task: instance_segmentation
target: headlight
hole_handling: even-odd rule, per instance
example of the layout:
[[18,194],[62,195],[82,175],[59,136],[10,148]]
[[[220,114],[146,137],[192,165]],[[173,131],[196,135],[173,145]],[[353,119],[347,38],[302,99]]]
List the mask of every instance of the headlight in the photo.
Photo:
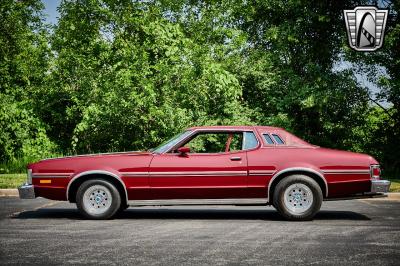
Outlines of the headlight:
[[32,184],[32,169],[28,169],[27,172],[27,178],[26,183],[28,184]]

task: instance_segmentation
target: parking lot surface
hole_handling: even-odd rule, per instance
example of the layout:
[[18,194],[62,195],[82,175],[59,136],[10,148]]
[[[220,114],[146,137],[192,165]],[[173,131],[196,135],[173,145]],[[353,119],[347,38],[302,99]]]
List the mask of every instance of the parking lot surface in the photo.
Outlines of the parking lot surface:
[[10,197],[1,197],[0,202],[0,264],[27,264],[50,265],[54,264],[157,265],[291,265],[295,264],[334,265],[400,265],[400,201],[378,200],[358,200],[331,202],[324,202],[322,208],[313,221],[305,222],[285,222],[272,207],[217,206],[147,207],[130,208],[117,216],[114,220],[98,221],[83,220],[73,204],[42,199],[26,200]]

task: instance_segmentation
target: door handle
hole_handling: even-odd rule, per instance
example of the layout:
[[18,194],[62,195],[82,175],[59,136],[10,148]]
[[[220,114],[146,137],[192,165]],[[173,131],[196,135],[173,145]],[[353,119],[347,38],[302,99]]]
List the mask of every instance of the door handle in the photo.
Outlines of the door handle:
[[240,157],[231,157],[230,160],[233,161],[241,161],[242,158]]

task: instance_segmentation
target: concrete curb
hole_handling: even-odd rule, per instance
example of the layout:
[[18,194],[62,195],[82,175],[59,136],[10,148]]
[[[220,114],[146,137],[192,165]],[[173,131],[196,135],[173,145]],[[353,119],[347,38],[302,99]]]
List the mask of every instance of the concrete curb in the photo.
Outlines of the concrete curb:
[[17,197],[19,196],[18,189],[0,189],[0,197]]
[[390,193],[387,193],[388,196],[387,199],[392,200],[400,200],[400,193],[398,192],[394,192]]

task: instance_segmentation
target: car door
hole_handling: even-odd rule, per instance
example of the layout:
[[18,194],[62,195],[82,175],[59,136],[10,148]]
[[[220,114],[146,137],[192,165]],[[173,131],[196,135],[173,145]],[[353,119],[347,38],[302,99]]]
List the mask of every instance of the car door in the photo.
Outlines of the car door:
[[[193,151],[186,154],[174,153],[175,152],[155,155],[151,163],[149,172],[152,195],[154,199],[206,199],[229,198],[242,198],[246,197],[247,178],[247,160],[246,151],[242,150],[228,150],[225,147],[225,151],[211,150],[204,150],[204,152]],[[228,139],[231,133],[226,132],[227,137],[225,146],[232,143],[232,138]],[[199,134],[205,134],[213,132],[199,132]],[[225,132],[217,132],[220,134]],[[192,139],[196,139],[195,135]]]

